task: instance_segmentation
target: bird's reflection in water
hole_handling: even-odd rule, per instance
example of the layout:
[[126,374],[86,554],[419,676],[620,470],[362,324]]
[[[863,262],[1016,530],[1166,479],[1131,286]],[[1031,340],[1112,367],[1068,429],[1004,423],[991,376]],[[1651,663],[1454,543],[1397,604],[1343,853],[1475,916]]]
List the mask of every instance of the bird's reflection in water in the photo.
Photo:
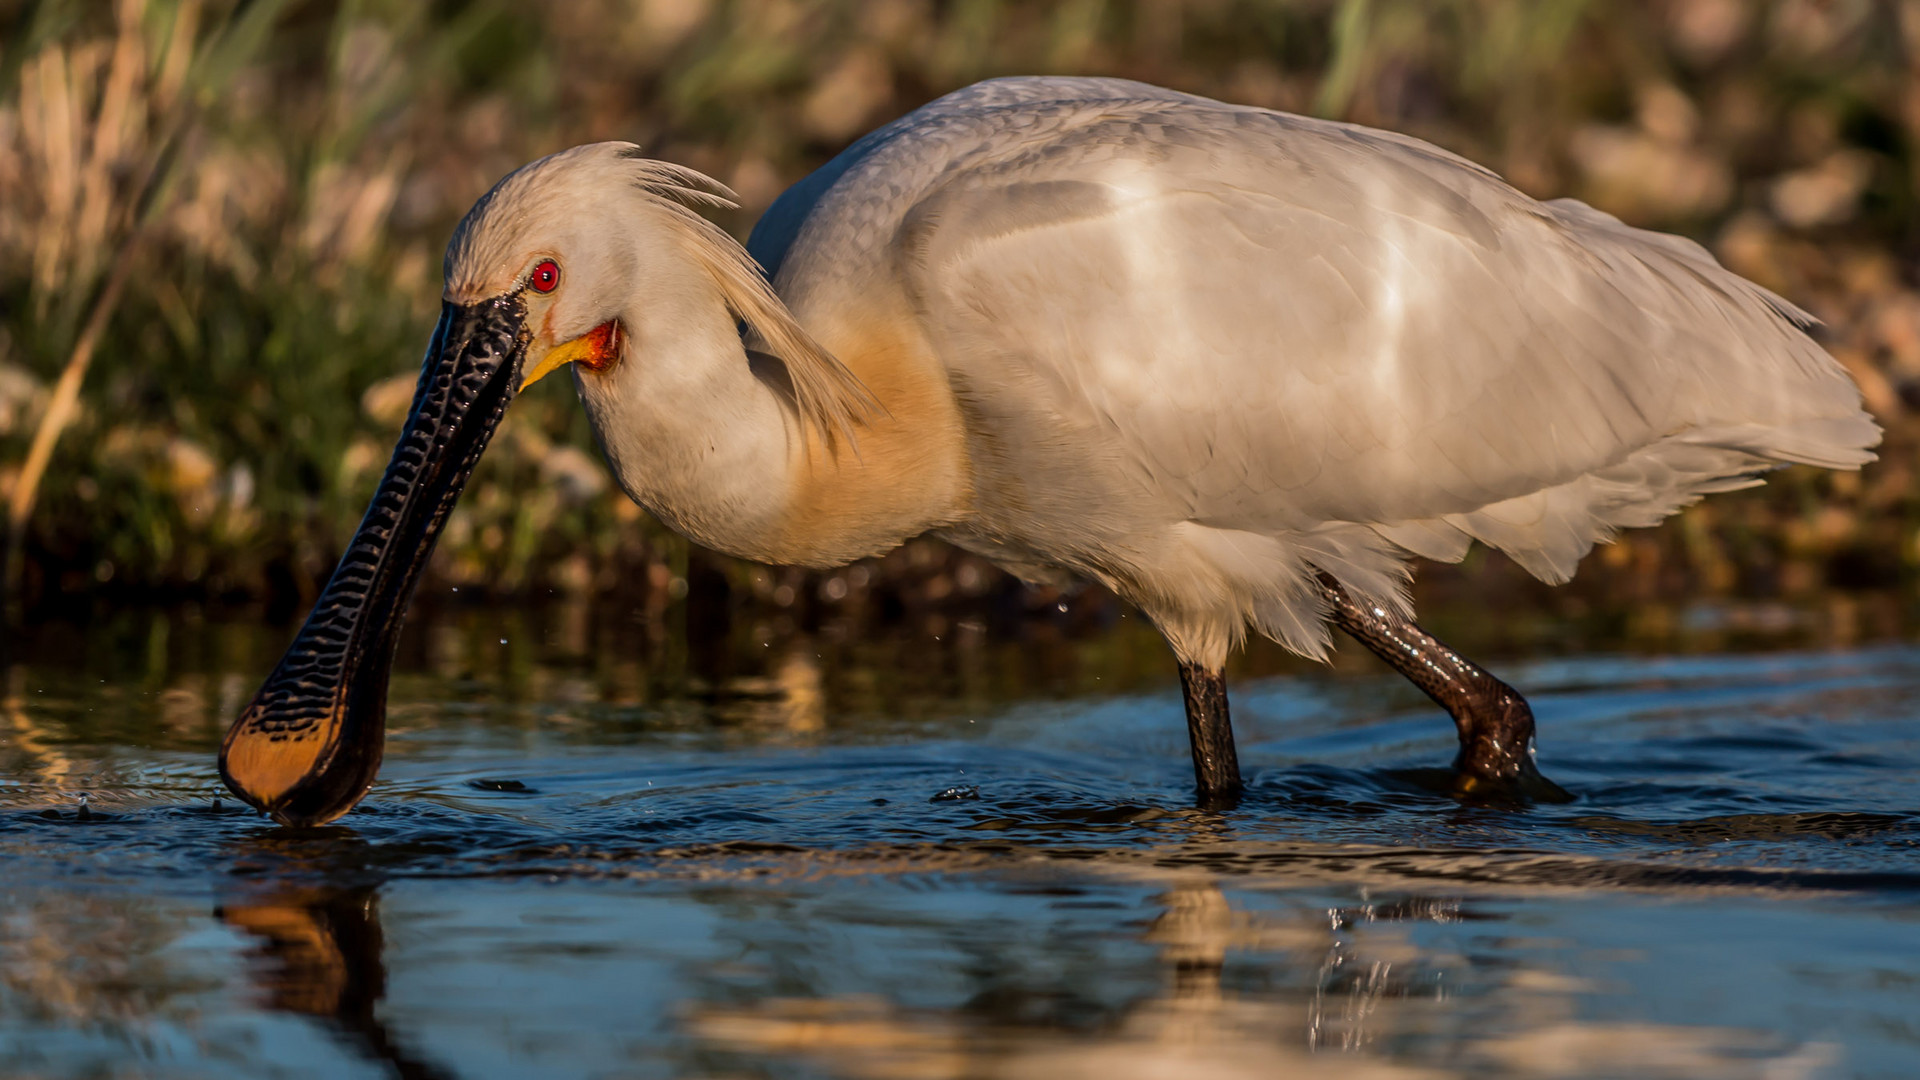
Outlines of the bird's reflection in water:
[[312,1019],[358,1054],[387,1066],[391,1075],[412,1080],[441,1080],[457,1074],[408,1050],[378,1015],[387,987],[379,911],[380,878],[362,865],[368,846],[345,828],[273,833],[244,843],[237,866],[250,874],[225,892],[214,916],[254,939],[248,972],[266,1008]]
[[860,1078],[976,1076],[1045,1080],[1191,1075],[1218,1077],[1290,1076],[1374,1080],[1424,1080],[1449,1074],[1408,1067],[1380,1057],[1316,1054],[1312,1041],[1297,1038],[1303,1017],[1314,1026],[1318,1010],[1298,995],[1249,996],[1223,982],[1230,953],[1279,953],[1283,967],[1306,972],[1342,947],[1338,923],[1323,911],[1281,915],[1236,909],[1212,879],[1177,878],[1154,900],[1162,908],[1142,935],[1158,952],[1165,978],[1159,991],[1124,1006],[1105,1023],[1076,1032],[964,1007],[954,1012],[907,1010],[870,995],[822,999],[777,999],[746,1007],[709,1006],[688,1014],[694,1034],[711,1045],[749,1054],[809,1057],[836,1075]]
[[[735,1053],[811,1060],[833,1075],[868,1080],[898,1077],[995,1077],[1004,1080],[1112,1080],[1165,1076],[1337,1078],[1341,1080],[1441,1080],[1488,1074],[1563,1077],[1630,1075],[1692,1080],[1811,1080],[1832,1063],[1831,1047],[1784,1045],[1760,1032],[1660,1024],[1599,1022],[1579,1018],[1575,999],[1585,984],[1544,970],[1499,970],[1447,992],[1440,978],[1463,959],[1416,944],[1410,927],[1491,917],[1452,897],[1413,898],[1393,904],[1258,912],[1236,908],[1213,880],[1196,878],[1171,881],[1143,938],[1157,949],[1164,973],[1161,989],[1123,1006],[1106,1024],[1074,1031],[961,1009],[909,1009],[870,995],[765,1000],[748,1006],[710,1005],[688,1011],[689,1028],[707,1045]],[[1229,960],[1261,955],[1266,984],[1232,978]]]

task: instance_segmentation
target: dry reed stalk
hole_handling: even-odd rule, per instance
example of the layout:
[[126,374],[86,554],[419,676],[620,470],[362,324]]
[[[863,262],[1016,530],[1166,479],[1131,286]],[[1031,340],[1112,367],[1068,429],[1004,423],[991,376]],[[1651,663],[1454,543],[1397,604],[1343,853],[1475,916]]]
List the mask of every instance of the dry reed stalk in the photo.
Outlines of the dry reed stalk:
[[[161,188],[189,119],[191,97],[181,92],[198,4],[184,3],[177,15],[158,89],[171,99],[136,103],[147,62],[141,31],[145,0],[122,0],[118,5],[119,26],[106,82],[88,140],[85,136],[84,104],[73,96],[66,53],[55,45],[39,64],[29,66],[23,90],[35,80],[48,105],[40,110],[45,122],[40,137],[43,163],[54,183],[47,185],[59,225],[71,225],[80,242],[67,251],[44,245],[49,233],[67,234],[67,227],[43,231],[38,270],[51,279],[67,261],[64,276],[69,284],[96,276],[117,216],[126,234],[51,395],[9,498],[6,547],[0,582],[7,597],[17,596],[24,560],[25,535],[42,480],[60,436],[78,410],[80,390],[94,354],[123,293],[152,212],[153,197]],[[113,175],[139,154],[136,113],[147,113],[157,103],[169,120],[161,138],[148,146],[145,168],[121,214],[115,215]],[[81,146],[89,144],[90,151],[82,163]],[[50,279],[43,296],[53,292]]]
[[77,409],[80,388],[100,338],[120,298],[132,265],[137,234],[122,250],[57,383],[36,431],[27,457],[10,496],[5,575],[9,595],[14,595],[22,566],[25,529],[36,500],[38,487],[59,437]]

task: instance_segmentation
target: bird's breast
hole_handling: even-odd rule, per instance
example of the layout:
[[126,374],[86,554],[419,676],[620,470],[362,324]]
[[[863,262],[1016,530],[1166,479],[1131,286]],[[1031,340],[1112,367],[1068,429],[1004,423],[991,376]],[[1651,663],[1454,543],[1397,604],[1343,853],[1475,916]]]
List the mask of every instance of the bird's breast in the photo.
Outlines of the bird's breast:
[[971,500],[971,477],[962,420],[944,367],[905,321],[871,317],[853,322],[831,322],[814,331],[821,342],[860,377],[882,408],[856,431],[856,441],[829,446],[818,434],[809,434],[807,447],[791,459],[788,472],[790,495],[776,531],[780,561],[808,565],[836,565],[890,550],[905,540],[964,518]]

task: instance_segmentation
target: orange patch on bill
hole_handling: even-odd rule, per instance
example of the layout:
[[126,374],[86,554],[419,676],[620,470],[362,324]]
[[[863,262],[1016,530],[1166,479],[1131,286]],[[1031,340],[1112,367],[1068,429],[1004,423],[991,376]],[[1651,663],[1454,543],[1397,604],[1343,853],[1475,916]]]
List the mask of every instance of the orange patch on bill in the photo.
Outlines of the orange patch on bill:
[[577,340],[581,350],[573,363],[592,371],[603,372],[609,369],[619,360],[623,346],[624,333],[618,319],[602,324]]

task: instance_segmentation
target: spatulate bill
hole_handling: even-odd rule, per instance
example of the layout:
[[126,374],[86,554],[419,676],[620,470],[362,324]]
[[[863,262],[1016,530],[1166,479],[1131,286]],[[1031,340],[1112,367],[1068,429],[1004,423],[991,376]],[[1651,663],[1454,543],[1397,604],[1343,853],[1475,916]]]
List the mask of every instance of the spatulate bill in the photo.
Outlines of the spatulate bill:
[[527,340],[525,302],[516,293],[470,305],[445,304],[426,356],[410,413],[386,471],[360,525],[309,616],[282,659],[225,737],[219,761],[223,780],[235,794],[283,824],[308,827],[343,815],[366,794],[382,761],[387,688],[398,632],[422,570],[453,506],[518,388]]

